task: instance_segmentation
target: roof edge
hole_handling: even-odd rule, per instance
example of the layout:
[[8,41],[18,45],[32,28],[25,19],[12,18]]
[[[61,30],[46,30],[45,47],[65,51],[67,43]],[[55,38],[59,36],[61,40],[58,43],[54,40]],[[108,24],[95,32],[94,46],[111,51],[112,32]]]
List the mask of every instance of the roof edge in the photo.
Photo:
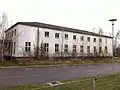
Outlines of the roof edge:
[[[93,35],[93,36],[101,36],[101,37],[114,38],[110,36],[107,36],[107,35],[102,35],[88,31],[85,30],[75,29],[75,28],[68,28],[69,27],[57,26],[58,25],[46,24],[46,23],[39,23],[39,22],[18,22],[16,23],[3,32],[5,32],[9,31],[11,29],[16,26],[16,25],[21,24],[21,25],[34,26],[34,27],[41,27],[41,28],[45,28],[46,27],[36,26],[31,24],[27,24],[27,23],[39,23],[39,24],[45,24],[45,25],[55,26],[55,27],[59,27],[59,29],[58,30],[62,30],[62,28],[67,28],[67,29],[76,30],[76,31],[74,31],[74,32],[79,33],[77,32],[79,30],[79,31],[83,31],[83,33],[80,34]],[[87,34],[87,33],[84,33],[84,32],[87,32],[92,34]],[[48,26],[47,28],[50,28],[51,29],[51,27]],[[73,31],[68,31],[68,32],[73,32]],[[66,30],[67,31],[67,30]]]

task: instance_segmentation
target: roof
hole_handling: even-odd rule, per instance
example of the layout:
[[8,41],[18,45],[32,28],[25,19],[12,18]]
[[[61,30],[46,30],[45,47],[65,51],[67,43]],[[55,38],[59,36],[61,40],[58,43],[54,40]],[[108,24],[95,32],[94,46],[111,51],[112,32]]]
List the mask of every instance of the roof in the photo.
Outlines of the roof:
[[76,33],[84,34],[88,35],[99,36],[103,37],[112,38],[112,37],[104,35],[102,35],[88,31],[82,30],[71,28],[60,26],[43,23],[35,22],[18,22],[12,26],[5,31],[5,32],[11,29],[17,25],[19,24],[24,25],[37,27],[44,28],[52,29],[55,30],[64,31]]

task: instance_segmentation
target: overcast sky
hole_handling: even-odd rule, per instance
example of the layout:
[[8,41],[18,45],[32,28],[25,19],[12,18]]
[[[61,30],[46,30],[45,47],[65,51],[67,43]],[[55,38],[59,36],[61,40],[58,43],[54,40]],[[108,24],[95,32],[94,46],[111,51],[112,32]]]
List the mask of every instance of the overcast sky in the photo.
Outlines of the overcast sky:
[[120,30],[120,19],[119,21],[120,13],[120,0],[0,0],[0,11],[1,13],[5,12],[8,14],[9,24],[12,22],[12,24],[13,24],[20,21],[30,21],[41,22],[45,23],[58,25],[63,26],[80,29],[90,31],[92,31],[92,28],[96,28],[100,27],[103,28],[104,32],[108,32],[111,33],[111,24],[108,20],[112,18],[115,18],[119,20],[116,22],[115,23],[115,30],[116,32],[119,28]]

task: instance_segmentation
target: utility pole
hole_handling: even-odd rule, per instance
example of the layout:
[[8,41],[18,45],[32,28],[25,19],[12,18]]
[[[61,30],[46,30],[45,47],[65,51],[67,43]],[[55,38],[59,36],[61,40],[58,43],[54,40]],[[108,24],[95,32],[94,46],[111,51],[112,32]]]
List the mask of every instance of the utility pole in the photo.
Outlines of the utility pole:
[[62,28],[62,38],[61,49],[61,57],[63,57],[63,44],[64,34],[64,30]]
[[116,19],[111,19],[108,21],[112,22],[112,71],[114,75],[115,73],[115,66],[114,53],[114,22],[118,20]]
[[37,43],[36,48],[36,57],[38,61],[39,56],[38,58],[39,54],[39,27],[37,30],[37,41],[36,45]]

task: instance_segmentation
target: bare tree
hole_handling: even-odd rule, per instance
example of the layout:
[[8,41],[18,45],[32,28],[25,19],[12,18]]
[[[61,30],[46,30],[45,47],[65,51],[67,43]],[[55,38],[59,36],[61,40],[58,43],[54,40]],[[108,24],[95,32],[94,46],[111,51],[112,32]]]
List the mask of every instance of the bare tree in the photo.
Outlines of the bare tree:
[[45,43],[41,42],[40,46],[36,45],[38,46],[34,46],[34,54],[36,59],[38,60],[42,59],[46,59],[47,58],[48,60],[49,54],[48,56],[48,52],[46,52],[44,45],[44,44]]
[[114,44],[114,48],[116,48],[118,43],[118,39],[120,39],[120,30],[118,30],[115,36]]
[[118,46],[118,41],[120,38],[120,31],[119,29],[116,33],[116,34],[114,38],[114,44],[113,51],[115,57],[116,52],[117,44]]
[[8,25],[8,19],[6,13],[3,13],[2,16],[2,20],[0,24],[0,32],[1,46],[1,60],[4,61],[4,45],[5,39],[5,35],[4,31],[7,29]]

